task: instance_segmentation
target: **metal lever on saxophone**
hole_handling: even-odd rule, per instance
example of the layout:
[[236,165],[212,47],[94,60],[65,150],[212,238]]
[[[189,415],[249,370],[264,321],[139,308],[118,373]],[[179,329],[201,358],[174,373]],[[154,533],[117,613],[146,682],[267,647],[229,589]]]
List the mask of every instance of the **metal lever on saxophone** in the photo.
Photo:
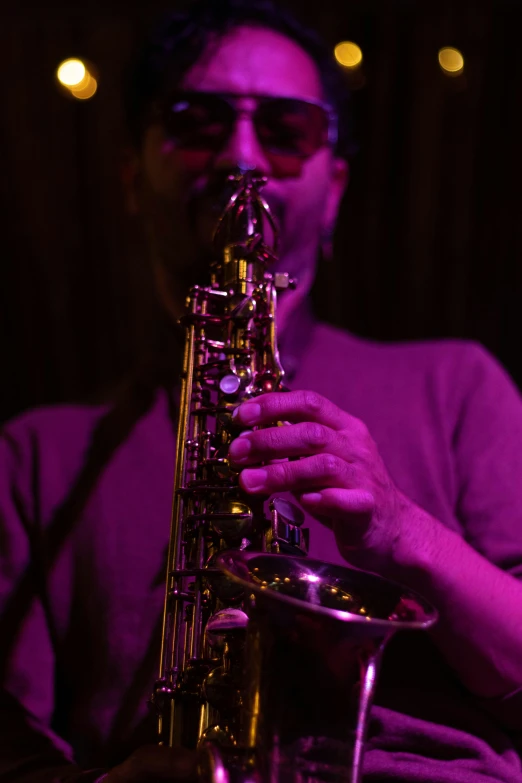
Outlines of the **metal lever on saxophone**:
[[296,505],[281,497],[276,497],[271,500],[269,504],[271,526],[267,539],[267,550],[276,554],[283,552],[298,555],[304,555],[308,554],[309,530],[301,527],[305,518],[303,511]]

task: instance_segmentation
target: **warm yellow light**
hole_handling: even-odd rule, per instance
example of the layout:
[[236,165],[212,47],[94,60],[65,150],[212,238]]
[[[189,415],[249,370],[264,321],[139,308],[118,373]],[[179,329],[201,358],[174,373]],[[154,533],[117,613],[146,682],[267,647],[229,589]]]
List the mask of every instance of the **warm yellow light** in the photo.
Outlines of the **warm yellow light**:
[[82,100],[86,100],[92,97],[96,93],[97,89],[97,83],[96,79],[89,74],[89,76],[86,84],[81,84],[80,88],[71,88],[71,94],[76,98]]
[[337,61],[346,68],[355,69],[361,65],[363,58],[362,50],[356,43],[348,41],[344,41],[337,44],[334,49],[334,55]]
[[71,96],[80,100],[86,100],[92,97],[97,91],[97,80],[93,74],[97,72],[93,66],[76,58],[71,58],[62,62],[58,67],[56,72],[56,76],[60,84],[68,91]]
[[456,76],[461,74],[464,69],[464,58],[460,51],[452,47],[444,47],[439,50],[438,58],[441,69],[449,76]]
[[58,67],[57,72],[57,78],[61,84],[69,88],[78,86],[85,80],[86,74],[86,68],[82,61],[72,58],[62,62]]

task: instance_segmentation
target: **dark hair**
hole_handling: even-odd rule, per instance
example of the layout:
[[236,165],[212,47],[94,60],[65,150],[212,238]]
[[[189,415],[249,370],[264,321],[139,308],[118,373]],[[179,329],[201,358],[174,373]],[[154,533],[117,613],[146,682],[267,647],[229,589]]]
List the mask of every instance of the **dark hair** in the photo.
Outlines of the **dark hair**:
[[199,59],[213,38],[221,36],[233,28],[243,24],[254,23],[280,33],[293,40],[314,60],[319,72],[326,100],[339,115],[339,130],[336,154],[347,157],[355,151],[351,138],[351,114],[348,107],[350,95],[331,51],[315,33],[303,25],[286,9],[281,8],[272,0],[195,0],[185,12],[169,14],[162,18],[147,39],[138,46],[127,70],[124,86],[124,111],[132,142],[139,147],[147,124],[147,112],[152,103],[178,84],[186,71]]

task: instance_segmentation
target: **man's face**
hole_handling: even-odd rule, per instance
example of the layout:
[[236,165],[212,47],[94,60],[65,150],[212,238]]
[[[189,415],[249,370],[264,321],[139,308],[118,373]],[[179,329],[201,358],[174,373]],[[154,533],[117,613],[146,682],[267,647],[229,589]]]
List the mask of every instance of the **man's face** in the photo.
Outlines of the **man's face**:
[[181,89],[239,95],[240,111],[223,145],[210,154],[176,145],[160,122],[150,125],[146,131],[141,152],[136,162],[136,175],[132,192],[132,203],[144,218],[152,246],[153,259],[163,301],[175,316],[180,315],[181,305],[192,282],[207,283],[208,265],[212,257],[211,235],[223,205],[221,195],[228,174],[241,164],[269,178],[262,193],[271,207],[279,227],[278,270],[288,273],[298,281],[297,291],[285,294],[279,308],[280,323],[308,291],[312,282],[322,232],[332,228],[346,180],[346,164],[334,158],[331,148],[325,144],[308,159],[294,161],[291,172],[274,164],[257,137],[251,109],[255,107],[255,99],[248,97],[259,95],[325,101],[319,75],[313,60],[296,43],[269,29],[245,26],[237,28],[214,44],[205,55],[185,74]]

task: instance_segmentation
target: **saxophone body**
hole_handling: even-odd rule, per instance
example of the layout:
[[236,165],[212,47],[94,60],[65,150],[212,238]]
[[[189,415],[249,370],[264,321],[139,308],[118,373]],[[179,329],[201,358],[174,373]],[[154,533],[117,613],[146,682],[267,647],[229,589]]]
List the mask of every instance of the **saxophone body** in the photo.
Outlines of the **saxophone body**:
[[232,418],[237,405],[263,393],[284,390],[284,373],[277,348],[276,317],[278,292],[294,285],[287,275],[273,271],[277,248],[277,229],[261,192],[264,180],[242,170],[230,178],[231,194],[214,234],[216,255],[209,286],[191,288],[182,322],[185,332],[173,505],[168,556],[159,674],[150,699],[158,717],[158,742],[201,750],[200,779],[212,783],[307,783],[334,781],[359,783],[366,724],[382,652],[390,636],[401,627],[423,628],[433,624],[436,612],[419,596],[377,576],[307,558],[308,540],[301,510],[281,497],[266,502],[243,494],[228,458],[228,446],[239,433]]

